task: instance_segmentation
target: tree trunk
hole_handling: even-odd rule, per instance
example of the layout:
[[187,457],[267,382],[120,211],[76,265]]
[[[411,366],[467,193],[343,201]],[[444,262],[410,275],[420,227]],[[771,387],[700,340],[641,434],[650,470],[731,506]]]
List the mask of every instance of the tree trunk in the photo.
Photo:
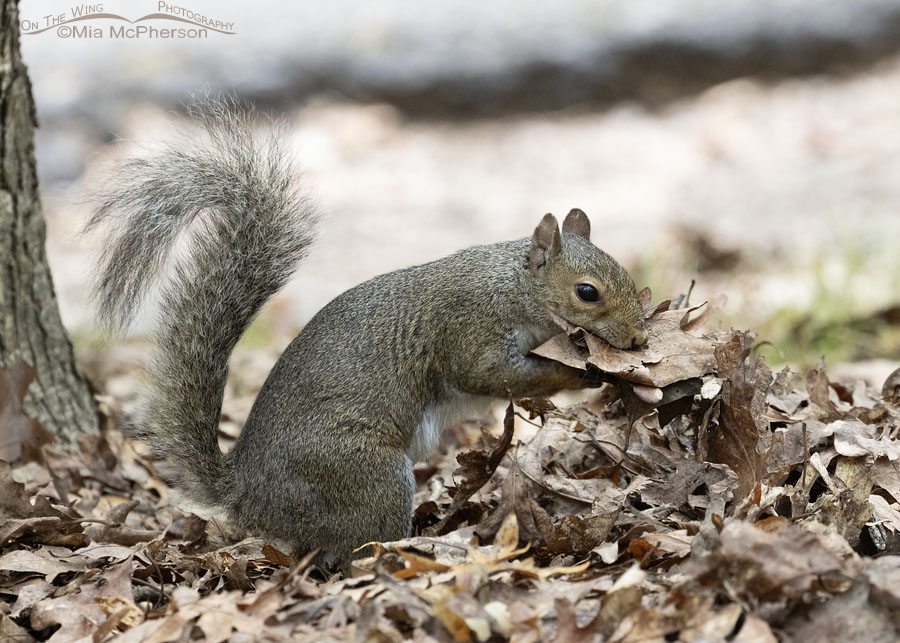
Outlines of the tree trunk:
[[0,368],[22,359],[36,370],[36,378],[29,388],[25,401],[25,412],[58,437],[70,441],[81,432],[97,432],[98,421],[91,394],[85,380],[76,368],[71,344],[62,325],[45,251],[45,226],[40,207],[35,163],[33,134],[36,118],[30,82],[20,54],[18,0],[0,0]]

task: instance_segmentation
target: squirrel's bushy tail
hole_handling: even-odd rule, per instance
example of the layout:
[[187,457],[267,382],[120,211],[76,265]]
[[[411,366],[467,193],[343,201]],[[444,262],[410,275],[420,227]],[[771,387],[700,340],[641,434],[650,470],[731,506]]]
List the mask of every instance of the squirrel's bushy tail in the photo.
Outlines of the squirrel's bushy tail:
[[188,142],[172,144],[145,158],[133,158],[119,165],[86,230],[101,227],[109,234],[100,261],[96,292],[101,320],[111,327],[127,327],[146,292],[166,263],[182,231],[190,234],[184,252],[173,258],[170,275],[162,286],[157,325],[154,335],[155,353],[149,368],[150,390],[131,433],[148,440],[155,452],[176,466],[196,495],[206,502],[217,500],[226,464],[217,442],[217,432],[230,352],[262,305],[285,284],[312,243],[315,214],[311,201],[296,190],[297,174],[273,131],[264,141],[253,135],[252,113],[242,110],[232,98],[202,98],[193,100],[188,113],[203,130]]

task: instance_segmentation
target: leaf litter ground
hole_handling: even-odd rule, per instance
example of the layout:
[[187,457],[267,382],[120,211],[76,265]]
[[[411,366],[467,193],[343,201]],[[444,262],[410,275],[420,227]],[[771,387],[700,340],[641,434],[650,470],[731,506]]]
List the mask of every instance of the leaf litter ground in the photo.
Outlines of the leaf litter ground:
[[896,641],[900,637],[900,376],[895,373],[877,393],[860,384],[830,382],[823,364],[803,376],[786,370],[774,375],[752,349],[753,335],[737,331],[699,332],[709,306],[679,309],[667,302],[648,309],[649,345],[641,352],[621,352],[572,327],[535,351],[582,370],[598,387],[590,403],[559,409],[548,400],[521,400],[508,408],[499,438],[475,424],[455,428],[456,447],[420,466],[413,538],[366,546],[348,578],[332,577],[254,537],[237,540],[220,516],[197,516],[178,503],[139,444],[123,439],[112,416],[99,436],[84,435],[74,449],[56,445],[39,424],[24,417],[21,400],[33,371],[20,364],[0,372],[0,640],[103,641],[267,640],[480,641]]

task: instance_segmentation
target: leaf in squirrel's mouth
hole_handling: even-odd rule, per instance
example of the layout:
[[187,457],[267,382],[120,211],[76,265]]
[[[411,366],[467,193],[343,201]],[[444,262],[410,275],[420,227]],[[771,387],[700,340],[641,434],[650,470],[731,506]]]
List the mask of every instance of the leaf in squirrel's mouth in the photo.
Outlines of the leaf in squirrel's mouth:
[[581,370],[593,368],[631,383],[640,397],[649,400],[660,396],[654,391],[678,382],[716,375],[717,365],[715,354],[716,346],[725,343],[734,331],[717,331],[703,335],[695,334],[714,307],[707,302],[687,309],[670,309],[671,302],[667,299],[654,307],[649,307],[649,289],[641,292],[649,310],[645,320],[648,342],[641,350],[621,350],[581,328],[572,326],[557,315],[552,316],[564,331],[530,352]]

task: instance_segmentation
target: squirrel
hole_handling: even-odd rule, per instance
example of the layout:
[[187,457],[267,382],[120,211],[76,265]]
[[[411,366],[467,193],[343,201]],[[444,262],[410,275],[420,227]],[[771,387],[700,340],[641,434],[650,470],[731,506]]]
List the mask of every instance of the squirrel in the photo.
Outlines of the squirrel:
[[[317,207],[297,189],[297,175],[275,132],[261,138],[254,134],[252,111],[242,109],[234,98],[206,98],[189,105],[188,113],[205,135],[120,164],[85,229],[107,229],[105,248],[98,261],[96,292],[100,318],[110,327],[126,327],[167,261],[173,265],[162,285],[146,394],[128,435],[148,441],[154,452],[175,466],[188,493],[198,501],[222,508],[235,528],[282,544],[297,556],[315,552],[314,562],[328,569],[347,570],[355,549],[369,542],[398,540],[410,535],[415,483],[412,465],[436,451],[441,430],[485,410],[492,399],[540,396],[588,386],[584,372],[528,353],[560,331],[553,314],[623,350],[639,347],[647,340],[641,307],[631,278],[615,260],[590,242],[590,222],[583,211],[573,208],[560,228],[554,215],[545,214],[530,237],[464,249],[440,260],[380,275],[346,291],[321,309],[285,349],[262,387],[236,443],[225,455],[218,447],[217,432],[231,351],[263,304],[285,284],[314,241]],[[172,250],[183,232],[189,237],[185,253]]]

